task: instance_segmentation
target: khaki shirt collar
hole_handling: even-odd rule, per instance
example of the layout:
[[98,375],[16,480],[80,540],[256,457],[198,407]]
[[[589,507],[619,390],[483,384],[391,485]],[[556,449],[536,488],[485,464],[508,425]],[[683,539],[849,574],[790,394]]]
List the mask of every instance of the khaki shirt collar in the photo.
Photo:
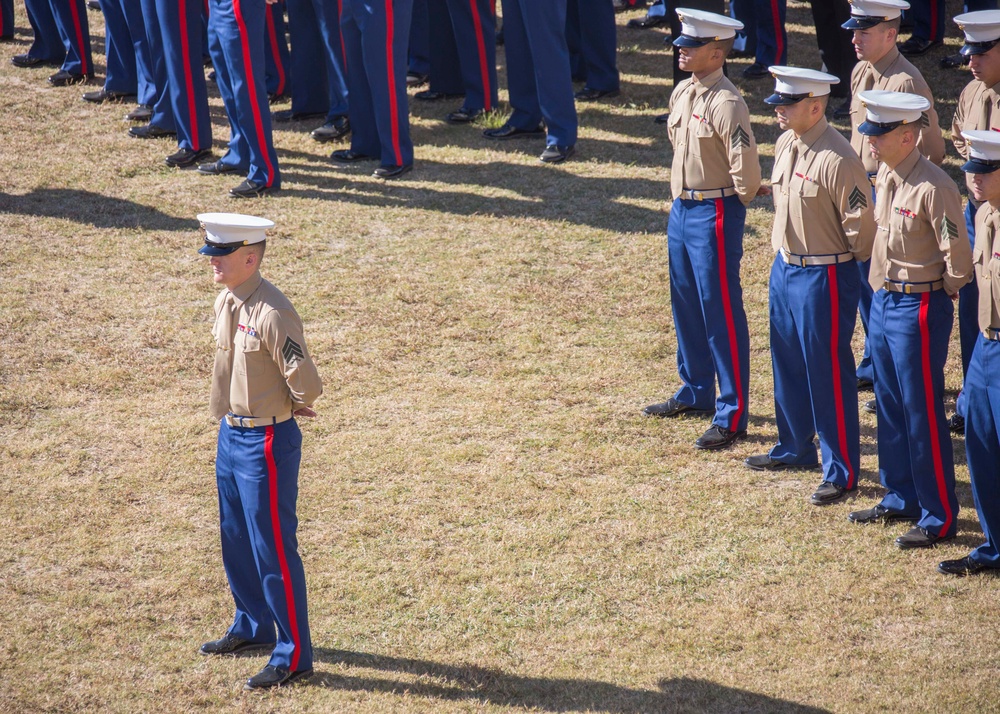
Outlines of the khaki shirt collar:
[[820,117],[819,121],[812,127],[798,138],[797,141],[801,142],[807,147],[811,148],[814,143],[825,133],[828,127],[828,123],[825,117]]
[[692,74],[692,81],[696,91],[696,95],[700,96],[706,92],[712,87],[720,81],[723,76],[723,70],[721,68],[708,75],[702,80]]
[[879,61],[873,63],[873,67],[880,76],[885,74],[886,72],[897,59],[901,55],[897,47],[893,46]]
[[260,285],[262,281],[262,277],[259,271],[255,271],[253,275],[245,281],[233,289],[231,291],[235,298],[238,305],[242,305],[256,290]]
[[895,169],[890,169],[890,173],[894,174],[896,178],[896,183],[897,187],[902,184],[916,165],[921,156],[920,151],[915,148],[900,163]]

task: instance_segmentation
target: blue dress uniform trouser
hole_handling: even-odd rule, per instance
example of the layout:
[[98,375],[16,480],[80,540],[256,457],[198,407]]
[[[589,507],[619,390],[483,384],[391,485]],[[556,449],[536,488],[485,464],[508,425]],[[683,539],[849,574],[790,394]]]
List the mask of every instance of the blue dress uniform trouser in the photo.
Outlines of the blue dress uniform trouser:
[[411,23],[409,34],[408,57],[408,71],[416,74],[425,75],[430,74],[429,23],[427,0],[413,0]]
[[410,136],[406,86],[408,34],[411,20],[412,0],[342,0],[342,26],[350,102],[351,150],[364,155],[380,158],[382,166],[404,166],[413,164],[413,145]]
[[856,488],[860,465],[860,439],[857,388],[851,340],[854,331],[860,287],[859,275],[853,261],[827,266],[791,266],[779,255],[774,260],[769,286],[770,336],[778,442],[770,453],[771,458],[789,464],[809,466],[818,463],[814,436],[818,435],[823,457],[823,479],[850,490]]
[[33,41],[27,53],[32,57],[53,64],[61,64],[66,56],[66,50],[62,43],[52,10],[48,0],[25,0],[25,6],[31,28],[33,32]]
[[914,22],[913,36],[927,40],[940,41],[944,39],[946,26],[945,15],[946,5],[945,0],[913,0],[909,12]]
[[496,24],[490,0],[446,0],[458,54],[460,71],[465,94],[463,107],[467,109],[491,111],[496,107],[498,99],[498,89],[496,67]]
[[211,148],[212,142],[211,122],[209,113],[207,88],[203,66],[204,49],[202,45],[203,20],[201,0],[154,0],[164,53],[163,61],[167,79],[168,94],[179,147],[199,151]]
[[289,76],[290,66],[290,56],[287,40],[286,26],[284,14],[286,6],[285,1],[281,0],[268,6],[268,11],[265,16],[266,26],[265,57],[265,76],[266,88],[268,95],[282,96],[290,92]]
[[134,53],[137,84],[137,100],[139,104],[152,107],[158,96],[154,76],[153,61],[148,42],[142,6],[133,0],[119,0],[127,25]]
[[547,145],[572,146],[576,144],[578,123],[574,100],[569,55],[565,34],[567,0],[503,0],[503,26],[508,75],[508,93],[513,112],[507,123],[518,129],[531,130],[537,128],[544,117],[548,133]]
[[277,640],[269,664],[292,671],[311,669],[313,655],[308,620],[304,570],[297,548],[297,519],[296,512],[298,470],[301,456],[301,432],[294,419],[273,426],[252,428],[230,427],[222,420],[218,440],[216,471],[219,498],[221,541],[223,562],[237,610],[229,633],[253,642],[268,643]]
[[101,0],[101,8],[105,23],[106,68],[105,91],[126,94],[137,94],[138,81],[135,49],[124,8],[121,0]]
[[[748,419],[749,335],[739,276],[746,209],[736,195],[724,198],[702,201],[676,199],[673,203],[667,227],[671,302],[678,344],[678,371],[683,384],[674,397],[697,410],[716,411],[712,423],[732,431],[745,431]],[[716,401],[716,377],[719,383],[719,396]]]
[[919,526],[940,537],[951,537],[956,531],[958,504],[956,496],[952,446],[943,408],[944,371],[953,319],[953,304],[943,289],[921,294],[905,294],[882,289],[874,293],[870,326],[878,417],[877,435],[880,479],[888,491],[880,504],[887,509],[917,518]]
[[426,0],[426,9],[428,24],[429,91],[443,94],[464,95],[465,91],[457,42],[446,0]]
[[[978,307],[979,295],[978,284],[976,280],[972,280],[960,289],[958,303],[959,336],[963,374],[963,386],[956,403],[956,413],[963,417],[966,413],[966,397],[964,391],[964,382],[969,369],[969,365],[980,334],[978,319]],[[975,237],[975,216],[976,210],[970,202],[966,202],[965,217],[970,242],[974,249]]]
[[157,15],[156,0],[139,0],[144,18],[146,41],[151,62],[150,67],[155,89],[155,93],[150,104],[153,113],[148,124],[169,131],[175,131],[175,122],[168,84],[167,62],[162,33]]
[[229,151],[222,159],[225,165],[234,166],[247,171],[247,178],[260,186],[280,189],[280,175],[276,153],[273,145],[271,119],[265,80],[264,55],[266,3],[262,0],[209,0],[209,49],[217,74],[217,83],[230,125]]
[[[871,310],[873,291],[869,282],[870,267],[871,263],[870,259],[866,261],[860,261],[856,263],[861,278],[860,295],[858,310],[863,327],[864,337],[862,358],[857,367],[856,374],[857,378],[873,382],[874,378],[869,337],[869,319]],[[876,192],[873,184],[871,191],[872,203],[875,206]],[[869,174],[869,179],[873,180],[875,173]]]
[[50,0],[51,11],[60,37],[66,53],[61,69],[70,73],[92,75],[94,71],[90,42],[89,27],[85,0]]
[[579,37],[579,49],[582,60],[582,73],[587,88],[603,91],[619,90],[620,78],[616,65],[617,47],[617,30],[614,6],[605,0],[569,0],[567,12],[567,35]]
[[756,20],[756,46],[755,61],[767,67],[773,65],[785,65],[787,57],[787,36],[785,27],[786,11],[786,0],[753,0],[753,9]]
[[13,0],[0,0],[0,38],[12,38],[14,34],[14,13]]
[[967,404],[965,446],[975,504],[986,542],[973,550],[970,556],[976,562],[995,568],[1000,567],[1000,501],[1000,342],[988,340],[980,335],[971,360],[964,388],[968,391]]
[[290,66],[293,79],[291,108],[293,112],[305,114],[326,114],[327,122],[349,114],[347,78],[344,69],[344,44],[341,32],[340,17],[340,0],[288,0],[288,21],[292,44]]

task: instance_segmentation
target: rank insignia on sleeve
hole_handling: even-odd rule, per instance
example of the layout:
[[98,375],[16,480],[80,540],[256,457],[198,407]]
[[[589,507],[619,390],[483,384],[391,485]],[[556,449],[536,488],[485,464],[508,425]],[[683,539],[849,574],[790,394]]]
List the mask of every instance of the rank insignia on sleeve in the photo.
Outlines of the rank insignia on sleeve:
[[929,112],[923,112],[920,118],[920,122],[922,127],[929,127],[930,123]]
[[855,186],[848,198],[850,207],[854,211],[867,209],[868,205],[868,201],[865,193],[859,187]]
[[737,125],[731,135],[731,149],[736,150],[740,147],[748,148],[750,145],[750,139],[748,134],[744,128],[740,125]]
[[286,340],[282,348],[282,354],[286,364],[288,365],[292,365],[301,360],[304,359],[304,354],[301,346],[289,337],[286,337]]
[[958,230],[957,226],[948,216],[944,216],[941,226],[941,234],[943,239],[950,241],[958,237]]

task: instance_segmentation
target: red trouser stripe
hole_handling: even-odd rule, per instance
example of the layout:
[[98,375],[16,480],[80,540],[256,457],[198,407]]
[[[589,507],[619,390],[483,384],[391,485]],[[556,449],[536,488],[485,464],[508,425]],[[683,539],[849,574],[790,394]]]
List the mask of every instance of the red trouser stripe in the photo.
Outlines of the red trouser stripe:
[[782,33],[784,28],[780,18],[778,0],[771,0],[771,9],[774,26],[775,39],[776,45],[776,55],[773,59],[775,63],[780,63],[784,48],[784,44],[782,40]]
[[278,75],[278,85],[276,93],[280,95],[284,93],[285,85],[285,70],[282,63],[277,34],[272,12],[273,5],[268,5],[266,11],[266,25],[272,53]]
[[267,179],[265,185],[269,187],[273,184],[275,172],[269,156],[268,146],[264,136],[263,123],[259,108],[248,39],[248,35],[242,11],[241,0],[233,0],[234,14],[240,34],[241,45],[246,84],[256,132],[256,136],[260,151],[266,166]]
[[290,671],[297,671],[301,649],[293,589],[282,539],[278,503],[278,475],[273,452],[274,426],[266,427],[264,446],[268,473],[270,509],[272,531],[274,535],[274,545],[279,563],[288,613],[288,618],[294,649],[290,665]]
[[737,407],[730,424],[726,428],[735,431],[745,410],[741,380],[741,373],[739,360],[737,338],[728,282],[727,273],[724,228],[724,212],[723,199],[719,198],[714,200],[716,211],[716,228],[717,250],[719,258],[720,288],[731,351],[731,356],[734,382],[736,391]]
[[491,88],[489,80],[489,69],[486,55],[486,51],[480,15],[478,9],[478,4],[477,0],[469,0],[471,10],[475,29],[482,85],[483,85],[484,103],[484,109],[489,112],[492,108],[491,103]]
[[84,42],[83,31],[76,0],[69,0],[69,4],[77,40],[77,45],[80,57],[82,74],[89,74],[93,69],[87,65],[87,57],[89,48]]
[[192,74],[186,6],[188,0],[178,0],[179,28],[182,51],[182,57],[191,131],[192,150],[197,151],[202,149],[200,138],[198,134],[198,124]]
[[838,427],[838,446],[848,472],[848,478],[847,489],[853,489],[856,484],[856,477],[848,450],[842,389],[841,366],[839,358],[839,292],[837,278],[837,265],[829,265],[828,270],[828,278],[830,285],[831,315],[831,359],[834,401]]
[[941,452],[941,447],[933,394],[933,386],[930,356],[930,339],[928,321],[928,315],[931,293],[921,294],[921,303],[919,311],[919,325],[921,341],[921,354],[924,382],[925,404],[929,425],[929,439],[931,447],[934,472],[939,497],[945,512],[945,520],[940,531],[940,535],[946,534],[949,530],[954,517],[952,513],[947,491]]
[[388,90],[390,105],[392,144],[397,167],[403,164],[400,146],[398,108],[397,102],[393,51],[394,31],[394,21],[392,0],[385,0],[387,29],[386,36]]
[[342,21],[342,0],[337,0],[338,30],[342,50],[343,64],[342,70],[346,78],[347,68],[347,56],[342,27],[341,23]]

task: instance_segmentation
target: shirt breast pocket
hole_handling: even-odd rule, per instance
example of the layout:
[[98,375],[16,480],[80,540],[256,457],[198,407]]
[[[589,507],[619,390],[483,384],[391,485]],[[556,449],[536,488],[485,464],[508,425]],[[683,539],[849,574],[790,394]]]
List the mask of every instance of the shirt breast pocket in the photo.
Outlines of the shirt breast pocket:
[[249,377],[257,377],[263,374],[266,361],[269,355],[265,350],[259,337],[239,333],[235,347],[239,354],[239,359],[234,360],[234,372]]
[[691,154],[700,157],[706,154],[711,145],[715,140],[715,133],[712,127],[705,122],[696,120],[696,123],[690,128],[691,140]]

